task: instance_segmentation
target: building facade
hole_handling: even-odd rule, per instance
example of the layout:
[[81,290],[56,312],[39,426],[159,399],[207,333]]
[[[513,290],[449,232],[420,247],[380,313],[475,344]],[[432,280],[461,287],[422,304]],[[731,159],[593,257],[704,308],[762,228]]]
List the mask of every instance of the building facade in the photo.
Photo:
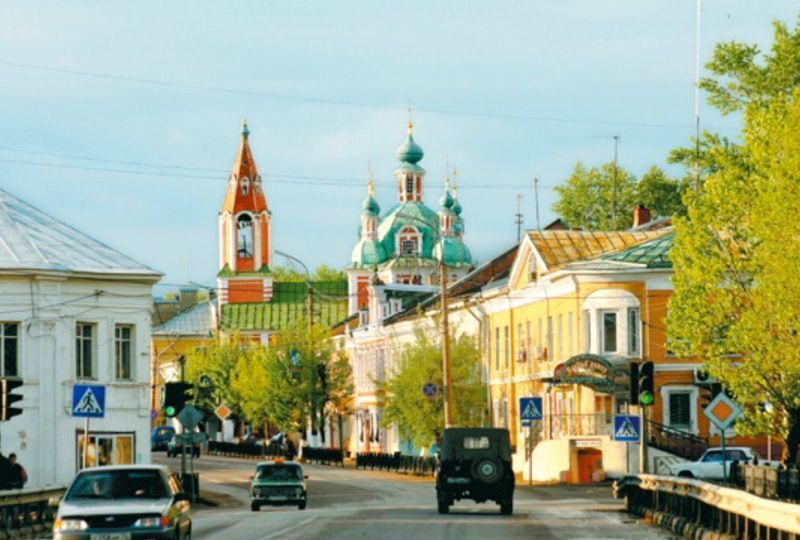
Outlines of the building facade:
[[67,484],[79,469],[86,440],[84,419],[72,416],[72,390],[77,383],[105,386],[105,417],[91,420],[87,450],[87,465],[142,463],[150,462],[150,331],[152,286],[161,278],[159,273],[55,219],[6,192],[0,190],[0,329],[3,377],[22,379],[22,414],[0,425],[1,450],[4,455],[14,452],[29,474],[29,487]]

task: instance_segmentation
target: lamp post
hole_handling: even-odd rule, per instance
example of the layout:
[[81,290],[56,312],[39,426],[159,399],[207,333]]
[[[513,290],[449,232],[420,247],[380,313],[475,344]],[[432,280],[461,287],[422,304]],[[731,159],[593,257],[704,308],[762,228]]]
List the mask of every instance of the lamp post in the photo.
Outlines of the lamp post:
[[276,250],[274,253],[300,265],[303,269],[306,275],[306,279],[305,281],[307,289],[307,310],[308,326],[310,331],[313,324],[313,287],[311,281],[311,275],[306,265],[299,259],[282,251]]

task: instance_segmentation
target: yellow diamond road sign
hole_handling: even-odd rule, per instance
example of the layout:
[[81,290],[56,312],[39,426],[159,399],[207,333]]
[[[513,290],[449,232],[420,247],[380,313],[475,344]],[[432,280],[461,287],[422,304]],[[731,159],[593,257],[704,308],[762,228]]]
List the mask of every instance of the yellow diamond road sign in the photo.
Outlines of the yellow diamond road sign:
[[742,414],[742,410],[724,393],[719,393],[704,410],[704,414],[708,417],[715,426],[721,430],[724,430],[730,427],[738,417]]
[[221,420],[227,419],[230,415],[232,411],[224,404],[219,404],[221,405],[217,406],[214,412]]

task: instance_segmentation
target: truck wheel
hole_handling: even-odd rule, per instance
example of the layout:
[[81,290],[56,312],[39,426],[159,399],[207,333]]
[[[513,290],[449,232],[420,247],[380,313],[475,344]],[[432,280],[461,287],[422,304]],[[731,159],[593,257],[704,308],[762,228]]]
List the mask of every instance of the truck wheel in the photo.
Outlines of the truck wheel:
[[257,503],[253,502],[252,504],[251,502],[251,511],[256,512],[258,512],[260,509],[260,505]]
[[500,511],[502,515],[511,515],[513,512],[513,501],[508,501],[500,503]]
[[441,514],[448,514],[450,505],[448,501],[442,499],[438,499],[438,513]]
[[305,509],[307,505],[307,501],[303,501],[299,503],[298,504],[298,508],[299,510],[303,510]]

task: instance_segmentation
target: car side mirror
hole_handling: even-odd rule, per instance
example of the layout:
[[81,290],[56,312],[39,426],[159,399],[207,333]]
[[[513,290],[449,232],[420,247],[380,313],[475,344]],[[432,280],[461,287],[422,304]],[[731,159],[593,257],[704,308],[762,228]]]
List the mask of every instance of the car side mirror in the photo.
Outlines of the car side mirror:
[[190,498],[188,494],[184,492],[180,492],[174,495],[174,500],[175,502],[186,501],[190,501]]
[[48,506],[51,508],[58,508],[58,505],[59,507],[61,501],[61,497],[55,496],[48,498]]
[[254,478],[254,475],[250,475],[249,478],[251,480],[255,479]]
[[511,445],[510,448],[510,450],[512,454],[516,453],[517,449],[517,446],[515,445]]

